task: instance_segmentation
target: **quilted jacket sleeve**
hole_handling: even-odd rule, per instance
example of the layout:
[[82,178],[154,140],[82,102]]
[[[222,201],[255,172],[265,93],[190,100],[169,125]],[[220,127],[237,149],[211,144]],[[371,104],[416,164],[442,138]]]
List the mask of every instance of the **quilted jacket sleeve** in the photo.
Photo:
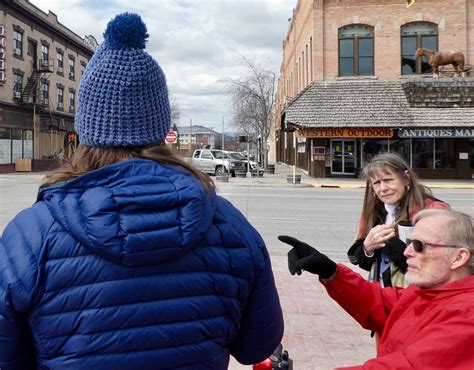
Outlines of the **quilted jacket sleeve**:
[[378,283],[372,283],[367,281],[344,265],[338,263],[338,272],[333,280],[328,281],[320,280],[325,286],[330,296],[363,327],[366,329],[381,333],[382,332],[389,314],[394,305],[400,297],[400,292],[404,289],[394,288],[381,288]]
[[466,303],[465,309],[453,308],[446,308],[442,314],[437,317],[436,321],[419,331],[413,339],[411,344],[406,346],[403,350],[393,352],[389,354],[368,360],[362,365],[344,368],[345,369],[375,369],[373,370],[393,369],[472,369],[474,362],[474,352],[471,345],[474,341],[474,311]]
[[0,241],[0,370],[26,370],[35,368],[34,362],[35,358],[31,335],[27,320],[37,279],[37,259],[32,246],[39,238],[37,231],[39,222],[35,222],[34,212],[30,209],[23,212],[8,224]]
[[251,232],[255,234],[255,245],[252,247],[255,272],[256,278],[242,315],[240,329],[235,340],[231,345],[230,349],[231,353],[240,363],[249,365],[257,363],[267,358],[272,354],[279,344],[282,338],[284,329],[283,317],[281,308],[268,253],[263,241],[253,228]]

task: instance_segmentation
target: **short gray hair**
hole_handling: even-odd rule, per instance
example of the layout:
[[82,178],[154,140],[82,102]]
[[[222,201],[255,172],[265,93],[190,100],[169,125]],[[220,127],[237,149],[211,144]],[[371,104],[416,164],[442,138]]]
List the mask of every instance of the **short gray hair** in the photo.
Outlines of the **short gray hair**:
[[425,209],[416,214],[413,220],[414,225],[420,220],[427,217],[438,216],[443,216],[447,218],[443,243],[450,245],[462,246],[469,249],[470,253],[470,258],[469,262],[471,275],[474,275],[474,219],[468,214],[445,209],[437,209],[434,208],[430,209]]

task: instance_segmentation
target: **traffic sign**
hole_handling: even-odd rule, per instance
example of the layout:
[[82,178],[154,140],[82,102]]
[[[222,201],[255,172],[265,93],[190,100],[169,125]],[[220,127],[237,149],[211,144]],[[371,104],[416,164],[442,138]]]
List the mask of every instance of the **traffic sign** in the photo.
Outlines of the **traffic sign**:
[[169,131],[165,139],[166,143],[172,144],[177,143],[178,134],[177,131]]

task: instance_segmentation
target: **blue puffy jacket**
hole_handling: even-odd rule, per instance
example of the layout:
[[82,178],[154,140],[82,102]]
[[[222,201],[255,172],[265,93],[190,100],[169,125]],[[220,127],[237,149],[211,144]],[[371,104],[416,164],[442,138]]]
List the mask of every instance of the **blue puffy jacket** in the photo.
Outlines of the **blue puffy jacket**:
[[161,368],[196,369],[227,369],[230,354],[243,364],[250,364],[263,360],[278,346],[283,334],[282,313],[266,248],[259,234],[230,203],[209,191],[193,176],[183,169],[158,164],[152,161],[135,159],[114,164],[84,175],[69,182],[41,190],[35,205],[19,213],[6,228],[0,244],[0,369],[157,369]]

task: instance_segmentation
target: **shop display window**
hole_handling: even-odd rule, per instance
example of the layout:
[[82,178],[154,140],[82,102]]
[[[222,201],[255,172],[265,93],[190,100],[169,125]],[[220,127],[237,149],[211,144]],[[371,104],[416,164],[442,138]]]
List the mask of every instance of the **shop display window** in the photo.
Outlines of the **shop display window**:
[[439,139],[435,139],[435,168],[440,169],[455,169],[454,148],[454,139],[447,139],[441,138]]
[[0,164],[11,163],[11,129],[7,128],[0,128]]
[[16,159],[22,158],[22,154],[23,150],[22,145],[22,130],[20,129],[12,129],[12,163],[15,163]]
[[412,158],[412,168],[416,169],[417,168],[421,169],[423,168],[430,169],[434,169],[434,139],[412,139],[412,147],[413,151]]
[[410,163],[410,155],[411,141],[409,140],[403,139],[405,140],[399,139],[391,139],[390,142],[390,152],[392,153],[396,153],[402,157],[407,163]]

